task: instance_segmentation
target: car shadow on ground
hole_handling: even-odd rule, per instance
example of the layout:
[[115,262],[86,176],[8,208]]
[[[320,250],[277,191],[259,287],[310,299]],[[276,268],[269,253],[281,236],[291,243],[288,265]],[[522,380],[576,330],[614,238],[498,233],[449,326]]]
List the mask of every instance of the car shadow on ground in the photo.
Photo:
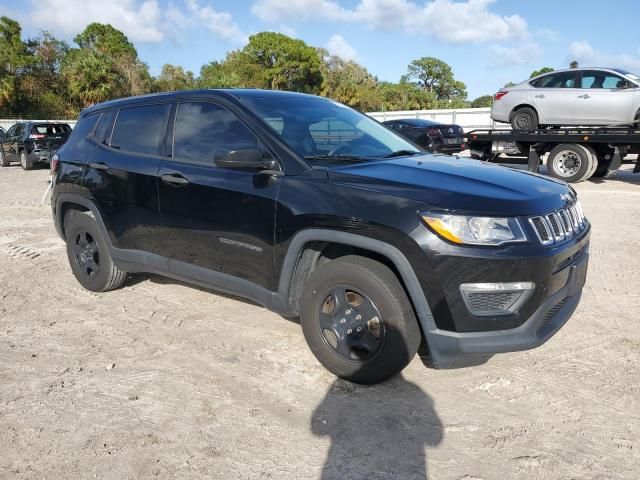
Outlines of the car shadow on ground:
[[338,379],[334,381],[324,398],[314,411],[311,420],[311,430],[315,435],[329,437],[331,443],[321,476],[322,480],[345,479],[427,479],[427,463],[426,448],[438,446],[443,438],[443,426],[436,412],[432,399],[420,387],[405,379],[401,374],[384,383],[373,386],[362,386]]

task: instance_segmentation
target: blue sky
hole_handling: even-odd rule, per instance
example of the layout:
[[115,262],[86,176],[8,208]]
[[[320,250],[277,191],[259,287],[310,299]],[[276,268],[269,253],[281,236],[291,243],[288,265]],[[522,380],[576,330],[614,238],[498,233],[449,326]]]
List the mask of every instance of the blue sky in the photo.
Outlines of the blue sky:
[[565,67],[574,58],[582,65],[618,66],[640,73],[640,39],[638,23],[640,4],[637,0],[583,1],[525,0],[244,0],[29,0],[21,2],[0,0],[0,13],[20,20],[26,36],[34,36],[43,28],[69,41],[89,23],[95,21],[111,24],[125,32],[134,43],[141,58],[150,65],[152,73],[157,74],[165,62],[181,65],[197,74],[202,64],[223,58],[228,50],[242,47],[250,34],[266,30],[278,31],[299,38],[312,45],[327,47],[334,53],[358,61],[381,80],[398,81],[411,60],[424,56],[438,57],[451,65],[457,78],[467,84],[470,99],[485,94],[491,94],[508,81],[519,81],[528,77],[531,71],[542,66]]

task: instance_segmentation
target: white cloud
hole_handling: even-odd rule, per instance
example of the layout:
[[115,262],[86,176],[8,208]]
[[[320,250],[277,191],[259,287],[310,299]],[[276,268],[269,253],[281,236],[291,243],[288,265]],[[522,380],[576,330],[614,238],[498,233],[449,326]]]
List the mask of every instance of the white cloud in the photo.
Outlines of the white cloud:
[[165,8],[160,6],[158,0],[112,0],[106,1],[84,0],[31,0],[32,12],[26,20],[37,28],[48,30],[70,37],[82,32],[87,25],[93,22],[107,23],[120,30],[132,41],[154,43],[163,41],[168,34],[174,34],[184,28],[198,24],[207,28],[218,38],[234,44],[242,44],[248,36],[242,32],[229,13],[216,11],[210,6],[200,6],[196,0],[186,0],[178,5],[171,3]]
[[620,54],[611,54],[600,51],[596,49],[587,41],[575,41],[569,45],[569,50],[570,60],[577,60],[580,66],[606,67],[610,67],[614,68],[619,67],[627,69],[635,73],[640,72],[640,49],[638,49],[638,54],[636,55],[622,53]]
[[326,50],[332,55],[338,56],[345,60],[355,60],[357,56],[356,50],[340,35],[336,34],[331,37],[325,46]]
[[445,42],[456,43],[498,41],[527,35],[528,27],[526,21],[518,15],[501,16],[490,11],[489,6],[496,0],[469,0],[461,2],[450,0],[434,0],[420,4],[410,0],[361,0],[352,8],[345,8],[333,0],[256,0],[252,7],[252,12],[264,21],[273,22],[288,20],[310,21],[319,19],[340,22],[360,23],[372,29],[387,30],[402,29],[410,32],[430,34]]
[[538,44],[530,40],[526,40],[522,45],[513,47],[507,47],[494,44],[491,48],[493,56],[490,62],[490,67],[506,67],[533,64],[539,61],[542,55],[542,50]]
[[561,37],[559,33],[553,30],[545,28],[539,28],[534,31],[534,35],[538,38],[545,41],[550,42],[555,42],[559,41]]

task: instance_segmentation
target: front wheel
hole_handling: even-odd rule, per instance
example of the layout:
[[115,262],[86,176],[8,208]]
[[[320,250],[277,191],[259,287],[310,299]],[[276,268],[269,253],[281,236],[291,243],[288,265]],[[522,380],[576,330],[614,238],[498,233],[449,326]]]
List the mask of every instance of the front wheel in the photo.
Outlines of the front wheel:
[[416,354],[421,340],[420,330],[411,305],[397,277],[387,266],[365,257],[348,255],[326,263],[313,273],[305,286],[301,306],[300,319],[305,338],[312,352],[323,366],[339,377],[359,384],[375,384],[391,378],[402,370]]

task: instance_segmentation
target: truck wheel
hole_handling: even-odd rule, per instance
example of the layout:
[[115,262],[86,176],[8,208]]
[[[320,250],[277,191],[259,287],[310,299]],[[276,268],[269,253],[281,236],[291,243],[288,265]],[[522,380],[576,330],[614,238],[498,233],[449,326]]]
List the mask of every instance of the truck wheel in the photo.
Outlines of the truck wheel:
[[523,107],[513,112],[510,122],[514,130],[529,131],[538,129],[538,116],[536,112],[533,108],[529,107]]
[[6,167],[10,165],[10,163],[6,158],[4,155],[3,151],[0,148],[0,166],[2,167]]
[[88,290],[96,292],[106,292],[120,287],[124,281],[127,274],[114,265],[106,242],[101,233],[95,218],[91,212],[81,212],[72,210],[65,215],[64,223],[68,259],[74,275],[80,284]]
[[584,177],[590,172],[593,165],[593,160],[589,151],[577,144],[560,144],[553,148],[549,154],[546,163],[549,174],[555,177],[571,183],[575,183],[584,180]]
[[402,286],[393,272],[385,265],[365,257],[350,255],[331,261],[317,269],[308,280],[303,293],[300,316],[304,336],[312,352],[323,366],[339,377],[359,384],[375,384],[391,378],[402,370],[416,354],[421,340],[420,330],[411,305]]
[[23,149],[20,153],[20,161],[21,165],[24,170],[29,170],[33,169],[33,161],[29,159],[25,151]]
[[578,180],[578,182],[587,180],[592,177],[596,170],[599,164],[598,155],[595,149],[589,145],[580,144],[578,145],[587,151],[591,158],[591,168],[584,176],[581,180]]

